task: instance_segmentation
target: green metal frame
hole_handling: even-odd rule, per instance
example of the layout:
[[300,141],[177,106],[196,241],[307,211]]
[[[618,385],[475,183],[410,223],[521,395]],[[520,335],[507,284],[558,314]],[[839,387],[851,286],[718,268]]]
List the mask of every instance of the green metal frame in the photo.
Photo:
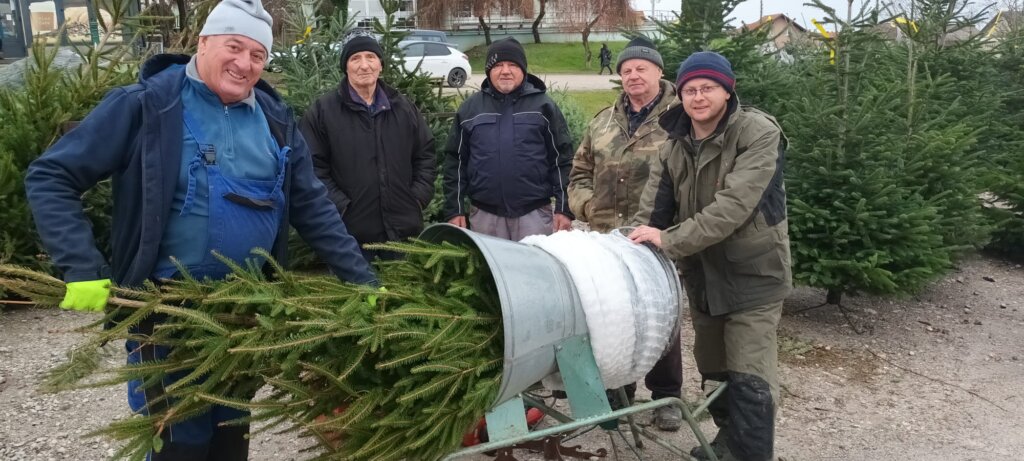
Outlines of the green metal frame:
[[[572,413],[571,417],[562,413],[526,392],[498,405],[486,415],[489,442],[460,450],[447,456],[444,460],[452,460],[461,457],[513,446],[520,443],[540,439],[594,426],[600,426],[607,431],[617,430],[619,418],[626,417],[637,448],[643,448],[641,437],[656,443],[684,460],[696,461],[687,451],[672,444],[659,435],[637,425],[633,419],[633,415],[661,407],[673,405],[680,409],[686,422],[710,461],[719,461],[699,425],[696,416],[706,411],[709,405],[723,393],[727,386],[724,382],[692,411],[684,401],[678,398],[665,398],[649,402],[639,403],[617,410],[611,410],[587,334],[568,338],[555,346],[556,359],[565,387]],[[525,404],[536,407],[559,423],[537,431],[530,432],[525,419]],[[624,391],[620,388],[620,401],[625,401]]]

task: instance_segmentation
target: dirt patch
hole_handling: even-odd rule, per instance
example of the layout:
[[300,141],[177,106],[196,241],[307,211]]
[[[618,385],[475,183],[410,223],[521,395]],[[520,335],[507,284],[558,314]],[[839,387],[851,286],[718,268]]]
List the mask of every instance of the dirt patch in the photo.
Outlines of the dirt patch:
[[853,380],[867,384],[880,375],[883,362],[881,358],[864,350],[852,350],[839,347],[835,347],[821,343],[814,343],[792,336],[793,333],[784,330],[780,332],[779,347],[780,363],[796,368],[805,368],[817,370],[823,370]]

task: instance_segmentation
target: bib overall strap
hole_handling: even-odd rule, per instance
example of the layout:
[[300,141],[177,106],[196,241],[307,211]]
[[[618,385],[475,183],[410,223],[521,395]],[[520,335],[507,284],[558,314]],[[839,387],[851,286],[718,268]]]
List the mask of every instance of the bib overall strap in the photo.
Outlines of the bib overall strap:
[[196,155],[188,165],[188,184],[186,194],[180,215],[184,216],[188,214],[194,204],[196,183],[196,170],[202,165],[216,165],[216,150],[213,144],[205,143],[205,136],[202,130],[202,125],[197,121],[187,107],[183,109],[183,117],[185,128],[196,142],[198,147]]

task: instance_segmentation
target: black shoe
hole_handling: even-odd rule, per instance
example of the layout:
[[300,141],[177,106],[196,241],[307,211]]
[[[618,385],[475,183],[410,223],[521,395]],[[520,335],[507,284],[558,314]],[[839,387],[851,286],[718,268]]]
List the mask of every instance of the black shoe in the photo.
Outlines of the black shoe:
[[674,405],[669,405],[667,406],[659,407],[654,410],[654,417],[653,421],[656,428],[662,431],[675,432],[680,429],[682,422],[682,410]]
[[[710,442],[710,446],[717,457],[721,460],[725,457],[730,454],[727,444],[728,436],[726,429],[720,429],[714,438]],[[702,446],[699,445],[691,449],[690,455],[700,461],[707,461],[709,459]]]

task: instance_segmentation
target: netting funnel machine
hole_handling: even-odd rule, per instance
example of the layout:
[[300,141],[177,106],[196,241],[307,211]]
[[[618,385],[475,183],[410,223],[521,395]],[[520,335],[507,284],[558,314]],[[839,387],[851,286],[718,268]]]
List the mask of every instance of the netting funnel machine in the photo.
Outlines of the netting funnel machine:
[[[525,449],[543,453],[545,459],[590,459],[608,457],[608,449],[600,448],[590,452],[563,444],[575,435],[596,427],[606,430],[614,451],[616,432],[637,458],[643,458],[644,440],[650,440],[681,459],[694,459],[680,447],[635,423],[633,415],[665,406],[677,406],[709,460],[717,460],[695,418],[726,388],[722,385],[693,409],[677,397],[632,404],[613,410],[606,389],[618,394],[618,401],[628,403],[622,386],[641,380],[665,351],[672,335],[678,335],[678,316],[685,297],[673,263],[653,246],[635,244],[626,238],[627,228],[605,234],[579,231],[559,232],[549,236],[534,236],[515,242],[488,236],[447,224],[436,224],[425,229],[419,238],[430,242],[463,245],[479,251],[491,271],[500,300],[504,338],[504,362],[499,392],[492,409],[486,415],[487,442],[451,453],[445,460],[481,453],[495,454],[499,461],[515,460],[514,450]],[[539,393],[545,389],[565,393],[571,416],[548,405]],[[525,408],[537,408],[556,422],[532,431],[527,423]],[[620,418],[625,420],[631,434],[632,443],[619,428]]]

